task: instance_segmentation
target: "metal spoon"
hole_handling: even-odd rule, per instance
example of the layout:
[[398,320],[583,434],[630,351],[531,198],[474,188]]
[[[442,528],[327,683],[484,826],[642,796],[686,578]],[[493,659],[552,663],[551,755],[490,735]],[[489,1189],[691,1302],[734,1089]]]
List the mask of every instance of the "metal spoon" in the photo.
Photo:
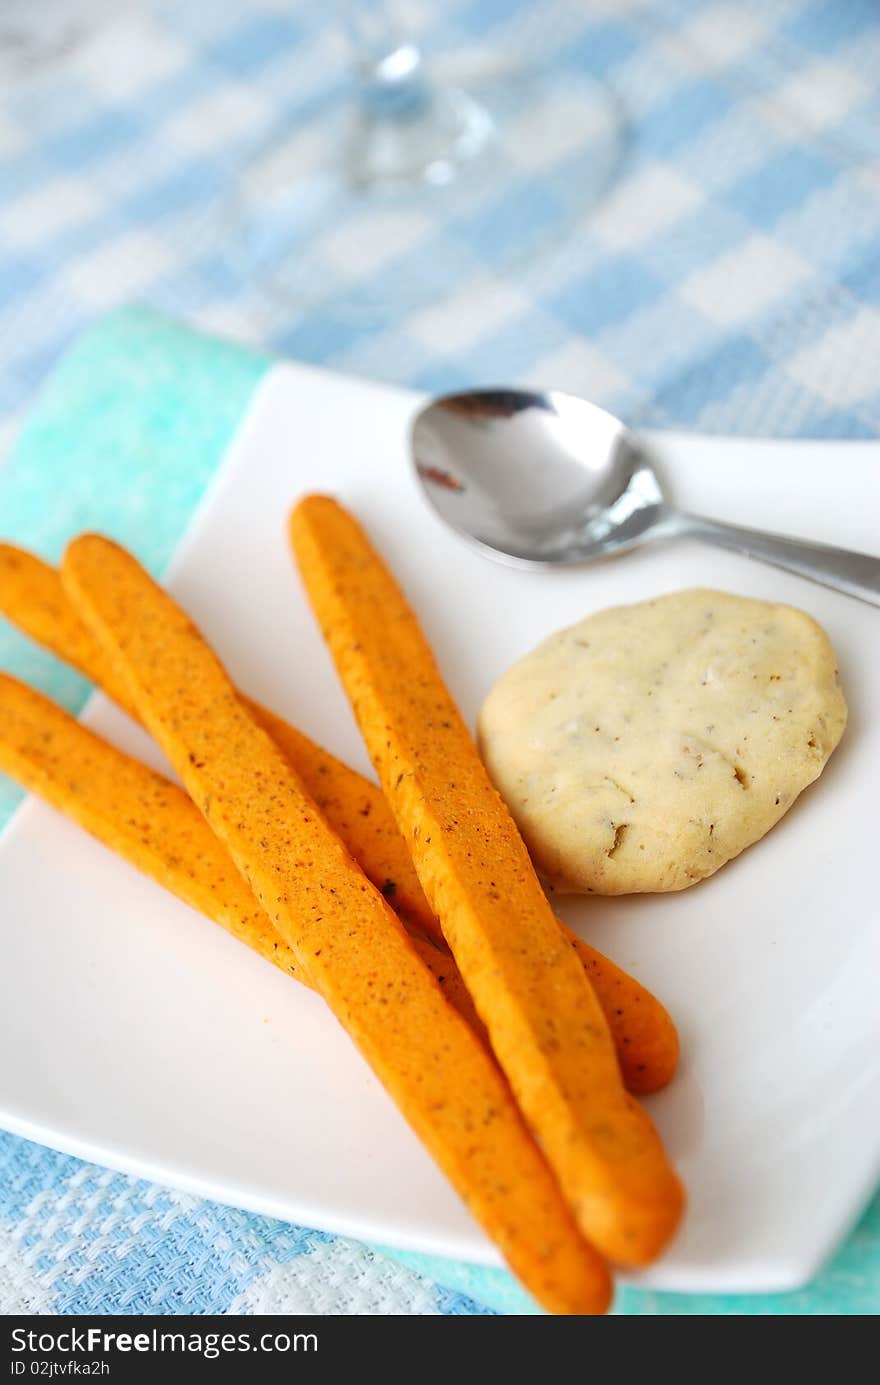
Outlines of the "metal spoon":
[[653,539],[688,535],[766,562],[875,605],[880,605],[880,557],[740,527],[674,510],[667,502],[644,447],[614,416],[586,401],[561,392],[536,393],[516,390],[481,390],[437,398],[418,414],[412,427],[412,447],[416,470],[429,503],[446,522],[489,555],[505,562],[534,567],[578,563],[622,552]]

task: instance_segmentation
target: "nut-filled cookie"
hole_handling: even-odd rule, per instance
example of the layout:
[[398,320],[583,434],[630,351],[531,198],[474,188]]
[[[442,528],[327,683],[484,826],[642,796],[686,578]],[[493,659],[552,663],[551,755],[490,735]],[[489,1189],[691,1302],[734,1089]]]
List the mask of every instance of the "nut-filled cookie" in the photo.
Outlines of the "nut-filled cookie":
[[794,608],[708,590],[686,590],[645,602],[602,611],[552,636],[504,674],[485,700],[479,724],[481,750],[492,778],[509,805],[540,872],[559,891],[610,894],[680,890],[708,876],[767,833],[822,770],[845,730],[847,711],[830,640],[812,617]]

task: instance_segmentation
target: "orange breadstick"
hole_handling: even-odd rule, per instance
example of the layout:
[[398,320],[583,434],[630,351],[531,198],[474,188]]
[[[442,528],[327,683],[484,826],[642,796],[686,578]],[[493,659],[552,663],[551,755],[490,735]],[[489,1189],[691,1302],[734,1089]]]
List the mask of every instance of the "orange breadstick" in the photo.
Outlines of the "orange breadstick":
[[473,740],[445,686],[429,646],[399,587],[352,517],[330,497],[311,496],[292,512],[291,536],[303,579],[390,805],[409,847],[421,882],[520,1105],[556,1174],[585,1236],[613,1260],[636,1266],[654,1259],[673,1233],[682,1212],[683,1192],[650,1120],[625,1091],[606,1020],[582,967],[563,938],[509,812],[489,780]]
[[[318,806],[373,883],[385,892],[406,922],[445,948],[440,931],[424,897],[407,850],[378,786],[350,769],[271,712],[246,699],[253,714],[278,743]],[[89,678],[137,720],[137,712],[123,682],[66,597],[58,571],[33,555],[7,544],[0,544],[0,611],[33,638]]]
[[[251,709],[288,758],[322,813],[373,883],[379,887],[412,933],[423,934],[446,951],[443,935],[423,893],[406,846],[382,792],[374,784],[320,748],[275,714],[249,701]],[[41,644],[83,673],[134,716],[126,691],[101,650],[67,600],[58,572],[35,556],[7,544],[0,544],[0,611]],[[646,988],[560,923],[585,969],[609,1023],[626,1085],[633,1092],[652,1092],[667,1084],[675,1070],[679,1049],[677,1032],[666,1010]]]
[[[101,739],[43,695],[0,672],[0,768],[77,823],[99,841],[283,971],[310,986],[311,982],[298,966],[292,950],[273,927],[226,852],[186,793],[161,775]],[[452,958],[428,940],[417,936],[412,944],[443,988],[447,998],[488,1044],[485,1033]]]
[[561,1313],[592,1313],[606,1308],[611,1288],[606,1265],[578,1233],[558,1189],[492,1059],[445,997],[380,892],[373,887],[319,814],[280,750],[248,711],[210,647],[181,610],[121,548],[98,536],[84,536],[69,546],[61,569],[68,594],[126,684],[129,696],[279,932],[420,1137],[524,1283],[545,1307]]

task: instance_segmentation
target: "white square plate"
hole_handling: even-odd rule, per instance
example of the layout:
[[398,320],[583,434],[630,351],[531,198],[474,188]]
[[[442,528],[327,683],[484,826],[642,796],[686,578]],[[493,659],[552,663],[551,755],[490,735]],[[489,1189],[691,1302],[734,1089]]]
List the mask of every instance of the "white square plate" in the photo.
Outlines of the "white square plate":
[[[284,524],[292,500],[311,488],[333,491],[363,519],[408,591],[468,719],[501,671],[547,633],[598,608],[696,584],[802,605],[825,625],[837,650],[852,719],[823,778],[768,837],[709,881],[681,895],[565,903],[565,918],[662,997],[680,1026],[684,1054],[677,1079],[649,1104],[687,1183],[691,1203],[683,1232],[643,1282],[686,1291],[767,1291],[804,1283],[847,1230],[871,1191],[880,1163],[880,1045],[878,1035],[877,775],[880,763],[880,611],[744,560],[681,540],[582,571],[535,575],[495,565],[469,550],[428,513],[405,462],[413,395],[284,365],[267,376],[174,563],[169,585],[213,640],[240,684],[363,771],[368,761],[288,555]],[[136,873],[42,804],[31,800],[18,813],[0,843],[0,969],[0,1120],[9,1130],[99,1162],[254,1210],[363,1239],[478,1262],[497,1263],[496,1255],[321,1002]],[[659,460],[683,505],[725,518],[871,550],[880,531],[880,447],[873,444],[773,444],[665,435],[654,439]],[[87,722],[128,750],[162,764],[144,734],[100,696],[88,707]]]

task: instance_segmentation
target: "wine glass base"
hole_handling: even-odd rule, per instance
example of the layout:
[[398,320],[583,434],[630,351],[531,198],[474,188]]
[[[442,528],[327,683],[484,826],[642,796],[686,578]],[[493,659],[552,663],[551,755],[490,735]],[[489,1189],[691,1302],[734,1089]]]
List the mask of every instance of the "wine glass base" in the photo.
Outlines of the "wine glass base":
[[350,118],[344,139],[342,172],[351,187],[369,196],[371,192],[384,196],[405,192],[410,185],[428,184],[439,187],[451,182],[465,166],[489,153],[496,137],[494,124],[488,111],[463,90],[443,87],[438,90],[427,90],[415,109],[404,115],[389,116],[385,111],[367,108]]
[[379,323],[422,306],[486,276],[503,279],[532,270],[574,234],[612,182],[624,151],[624,125],[610,92],[591,79],[580,75],[496,70],[493,75],[438,87],[427,109],[409,119],[375,120],[364,114],[337,119],[317,118],[264,147],[237,176],[227,211],[227,242],[236,272],[261,291],[274,315],[320,311],[349,321]]

